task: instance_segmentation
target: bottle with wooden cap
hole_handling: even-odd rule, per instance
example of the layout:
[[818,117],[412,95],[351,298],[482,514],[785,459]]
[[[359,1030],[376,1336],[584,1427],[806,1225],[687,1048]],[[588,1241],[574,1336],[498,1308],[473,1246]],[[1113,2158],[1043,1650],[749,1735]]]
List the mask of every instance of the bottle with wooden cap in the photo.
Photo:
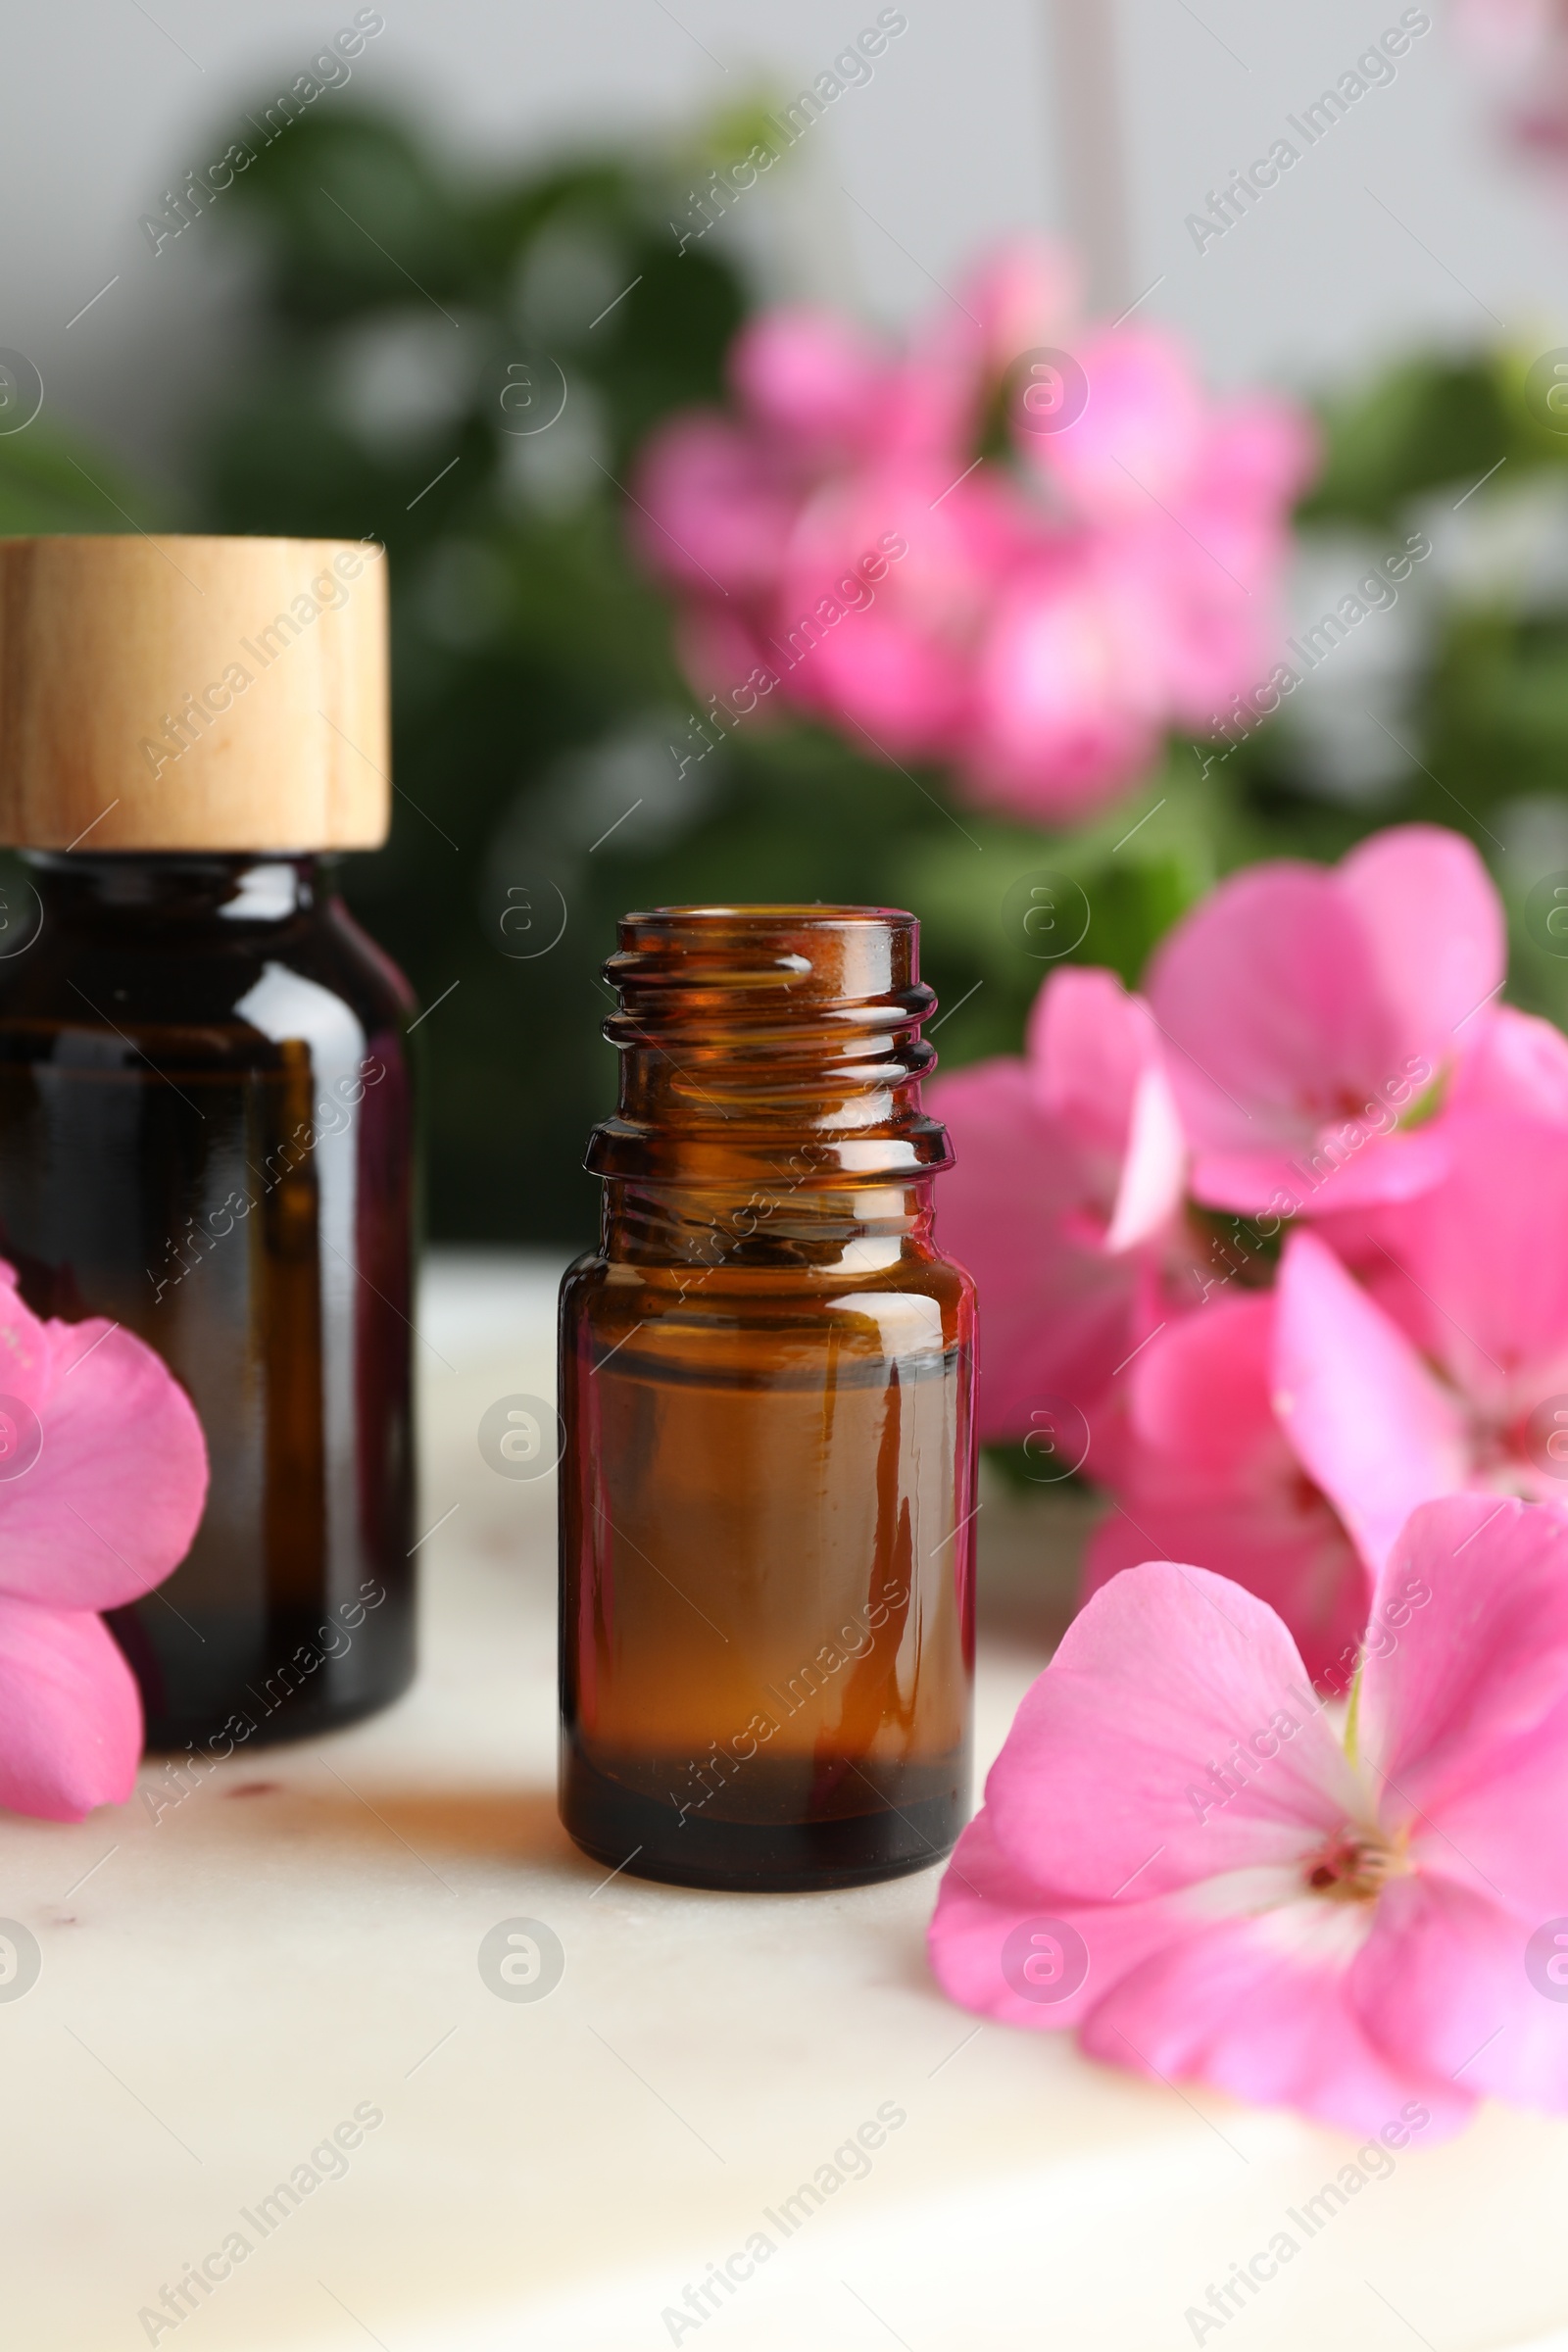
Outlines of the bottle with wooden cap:
[[206,1433],[213,1476],[205,1516],[187,1558],[162,1588],[110,1619],[142,1688],[150,1745],[214,1755],[349,1721],[391,1700],[413,1674],[411,1348],[412,1200],[407,982],[348,915],[333,881],[337,854],[379,845],[389,817],[385,558],[378,545],[278,539],[96,536],[0,540],[0,844],[24,855],[0,911],[0,1249],[39,1315],[110,1317],[156,1348],[190,1395]]

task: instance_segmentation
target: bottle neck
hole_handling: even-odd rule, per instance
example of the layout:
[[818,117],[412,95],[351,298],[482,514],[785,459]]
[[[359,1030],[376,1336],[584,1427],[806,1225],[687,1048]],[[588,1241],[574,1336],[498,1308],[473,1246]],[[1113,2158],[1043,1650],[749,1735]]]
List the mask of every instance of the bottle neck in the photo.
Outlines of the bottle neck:
[[283,926],[319,911],[336,898],[336,860],[314,854],[214,853],[91,853],[27,851],[21,854],[47,913],[59,922],[126,928],[188,926],[193,932],[208,928]]
[[918,977],[916,919],[899,910],[827,906],[671,907],[622,918],[618,950],[604,968],[620,1001],[604,1033],[621,1054],[618,1110],[596,1130],[586,1164],[595,1173],[660,1191],[669,1188],[712,1196],[731,1206],[788,1184],[797,1208],[810,1193],[907,1185],[952,1163],[946,1132],[920,1108],[919,1085],[937,1059],[918,1032],[937,1001]]
[[601,1250],[611,1262],[748,1273],[808,1268],[819,1273],[861,1277],[911,1256],[934,1255],[932,1179],[927,1176],[908,1183],[824,1187],[806,1184],[784,1167],[771,1184],[738,1188],[668,1187],[612,1179],[604,1184]]

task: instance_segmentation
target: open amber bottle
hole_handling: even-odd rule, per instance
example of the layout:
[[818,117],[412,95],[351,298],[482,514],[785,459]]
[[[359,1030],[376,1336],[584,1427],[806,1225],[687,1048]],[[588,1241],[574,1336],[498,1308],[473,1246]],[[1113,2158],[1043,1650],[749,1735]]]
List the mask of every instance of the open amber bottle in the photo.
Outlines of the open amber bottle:
[[933,1240],[933,1179],[952,1162],[945,1130],[919,1109],[919,1082],[936,1057],[918,1034],[936,1000],[918,978],[916,919],[883,908],[768,906],[667,908],[624,917],[607,974],[621,999],[605,1031],[622,1054],[619,1109],[595,1132],[587,1166],[605,1180],[602,1247],[568,1270],[561,1299],[563,1819],[576,1841],[608,1867],[698,1886],[787,1889],[854,1884],[916,1870],[947,1853],[966,1816],[972,1663],[974,1286]]

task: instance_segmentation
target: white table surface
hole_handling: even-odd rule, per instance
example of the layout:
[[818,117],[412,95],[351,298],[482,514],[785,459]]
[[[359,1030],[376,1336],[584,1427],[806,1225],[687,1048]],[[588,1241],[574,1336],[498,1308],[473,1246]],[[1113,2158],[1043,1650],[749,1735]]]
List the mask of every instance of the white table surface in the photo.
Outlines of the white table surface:
[[[44,1954],[36,1985],[0,2008],[0,2341],[14,2352],[115,2352],[153,2340],[138,2313],[238,2228],[249,2255],[158,2343],[209,2352],[651,2352],[675,2340],[661,2314],[761,2229],[779,2250],[682,2341],[711,2352],[972,2351],[1163,2352],[1196,2340],[1184,2314],[1344,2163],[1349,2144],[1288,2116],[1153,2085],[1084,2061],[1064,2036],[983,2027],[940,1997],[922,1958],[935,1873],[837,1895],[725,1896],[612,1879],[575,1853],[554,1814],[554,1484],[504,1481],[481,1461],[474,1435],[484,1407],[506,1393],[550,1394],[554,1267],[522,1257],[446,1252],[432,1260],[422,1304],[423,1528],[453,1512],[427,1544],[423,1673],[407,1700],[345,1735],[238,1757],[157,1821],[140,1801],[70,1828],[0,1817],[0,1914],[30,1926]],[[1568,2126],[1490,2109],[1454,2143],[1402,2156],[1207,2344],[1447,2352],[1568,2352]],[[980,1748],[987,1763],[1050,1643],[1072,1524],[995,1497],[981,1519]],[[565,1947],[565,1976],[542,2001],[502,2001],[478,1974],[485,1932],[519,1915],[547,1922]],[[762,2219],[889,2101],[907,2121],[787,2242]],[[241,2219],[365,2102],[385,2120],[265,2238]]]

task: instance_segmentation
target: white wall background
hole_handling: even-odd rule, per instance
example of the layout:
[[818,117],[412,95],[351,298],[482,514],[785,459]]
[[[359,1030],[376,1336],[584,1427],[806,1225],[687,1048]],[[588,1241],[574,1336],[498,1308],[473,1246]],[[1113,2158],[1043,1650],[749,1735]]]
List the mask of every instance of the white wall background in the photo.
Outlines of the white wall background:
[[[1182,223],[1228,168],[1250,161],[1399,13],[1400,0],[906,0],[910,28],[802,146],[775,219],[781,278],[895,317],[931,300],[985,239],[1019,224],[1103,229],[1106,185],[1126,180],[1125,256],[1104,262],[1100,291],[1117,307],[1156,280],[1144,311],[1189,330],[1214,377],[1323,381],[1420,337],[1514,336],[1538,349],[1555,340],[1568,259],[1568,204],[1512,165],[1495,143],[1474,71],[1434,0],[1435,27],[1242,225],[1200,255]],[[140,461],[170,466],[217,369],[242,363],[233,303],[205,222],[154,259],[135,224],[172,176],[211,158],[215,132],[263,89],[284,86],[354,10],[346,0],[91,0],[24,10],[14,0],[0,34],[0,219],[5,222],[0,345],[21,348],[40,367],[53,411],[90,425]],[[876,16],[876,0],[385,0],[386,29],[357,62],[356,87],[423,114],[469,163],[683,121],[766,81],[793,92]],[[1099,129],[1081,37],[1066,88],[1053,7],[1116,41],[1121,163]]]

